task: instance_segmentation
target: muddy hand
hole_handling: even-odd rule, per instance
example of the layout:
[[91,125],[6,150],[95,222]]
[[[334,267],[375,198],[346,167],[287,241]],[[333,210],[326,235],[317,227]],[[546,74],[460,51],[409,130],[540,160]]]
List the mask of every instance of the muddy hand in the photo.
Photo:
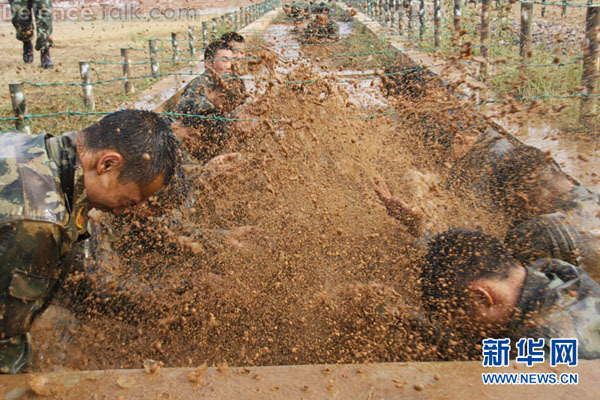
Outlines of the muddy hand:
[[241,158],[240,153],[229,153],[214,157],[203,166],[200,176],[200,180],[202,183],[206,183],[215,177],[220,176],[230,176],[239,171],[239,166],[237,163]]
[[373,178],[373,188],[385,206],[389,214],[398,220],[410,230],[412,234],[418,236],[422,233],[423,227],[423,214],[421,210],[416,207],[412,207],[398,197],[393,197],[384,180],[381,177],[377,176]]
[[384,204],[389,214],[397,218],[401,218],[405,216],[406,213],[411,214],[416,211],[401,199],[397,197],[393,197],[384,180],[378,176],[373,177],[373,188],[376,193],[380,199]]
[[225,236],[225,242],[238,250],[245,252],[251,252],[255,249],[255,245],[248,239],[252,236],[250,235],[254,236],[256,228],[253,226],[247,225],[249,226],[243,226],[229,230]]
[[182,140],[184,140],[194,134],[194,130],[191,128],[186,126],[180,121],[175,121],[171,124],[171,128],[172,130],[174,135],[178,138]]

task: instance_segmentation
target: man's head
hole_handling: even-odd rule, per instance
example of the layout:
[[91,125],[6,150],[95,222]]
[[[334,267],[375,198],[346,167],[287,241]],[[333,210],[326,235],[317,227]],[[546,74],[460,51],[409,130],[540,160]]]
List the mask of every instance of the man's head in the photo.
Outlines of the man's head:
[[425,263],[421,272],[422,297],[425,308],[429,311],[448,316],[465,316],[467,321],[481,330],[491,332],[505,329],[511,318],[520,295],[525,277],[525,269],[513,259],[499,240],[491,236],[479,232],[455,229],[438,235],[429,243]]
[[128,207],[142,202],[168,184],[178,163],[179,156],[177,143],[170,128],[170,122],[151,112],[138,110],[122,110],[108,115],[96,123],[82,130],[78,136],[78,156],[83,169],[85,187],[89,203],[91,207],[118,214]]
[[493,198],[500,207],[507,212],[515,219],[524,219],[551,211],[553,204],[560,196],[573,188],[575,184],[570,177],[563,172],[557,164],[549,155],[534,147],[525,145],[521,145],[510,149],[493,167],[491,181]]
[[231,66],[232,66],[231,60],[233,57],[233,53],[227,42],[220,40],[215,40],[206,47],[204,54],[204,58],[206,69],[213,71],[218,75],[232,74]]
[[241,60],[245,55],[245,38],[241,35],[235,32],[231,31],[226,33],[221,36],[221,40],[227,43],[229,47],[232,51],[234,60],[234,64],[240,64]]

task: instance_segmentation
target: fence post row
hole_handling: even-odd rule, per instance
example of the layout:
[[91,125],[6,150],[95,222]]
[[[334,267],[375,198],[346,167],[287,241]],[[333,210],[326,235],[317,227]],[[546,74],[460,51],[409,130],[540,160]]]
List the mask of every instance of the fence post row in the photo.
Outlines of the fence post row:
[[124,82],[124,90],[125,94],[129,95],[134,93],[135,89],[134,88],[133,82],[129,80],[130,72],[130,67],[129,50],[126,48],[121,48],[121,59],[122,67]]
[[89,83],[91,82],[90,75],[90,66],[89,62],[84,61],[80,61],[79,64],[80,70],[80,74],[82,81],[82,88],[84,104],[85,108],[89,111],[95,111],[95,102],[93,92],[93,86]]
[[212,35],[211,39],[214,40],[217,38],[217,18],[212,18]]
[[521,3],[521,19],[520,44],[520,56],[523,61],[525,61],[529,59],[531,55],[532,33],[532,25],[533,5],[533,1],[528,0]]
[[461,0],[454,0],[453,16],[453,20],[455,32],[460,30],[460,22],[462,15],[461,4]]
[[151,69],[151,74],[156,78],[159,73],[159,64],[158,57],[157,53],[156,40],[152,39],[149,42],[150,63]]
[[30,134],[31,133],[28,119],[24,118],[27,111],[25,95],[24,95],[22,83],[13,83],[9,84],[9,88],[13,111],[15,116],[17,119],[15,123],[16,129],[21,132]]
[[587,124],[596,116],[596,98],[589,96],[596,93],[596,86],[598,74],[600,71],[600,51],[599,47],[600,33],[600,5],[588,5],[586,13],[586,47],[584,51],[582,79],[583,90],[580,105],[580,121]]

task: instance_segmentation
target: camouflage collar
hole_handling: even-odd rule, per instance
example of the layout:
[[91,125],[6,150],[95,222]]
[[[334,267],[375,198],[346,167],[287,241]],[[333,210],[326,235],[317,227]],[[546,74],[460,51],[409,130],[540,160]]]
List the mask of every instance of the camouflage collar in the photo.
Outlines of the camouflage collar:
[[46,140],[46,145],[49,156],[57,165],[62,189],[66,199],[68,212],[71,214],[71,218],[75,218],[75,225],[79,235],[86,233],[87,223],[88,202],[83,177],[83,170],[81,165],[77,156],[77,132],[69,132],[59,136],[53,137],[49,135]]
[[526,267],[526,276],[521,294],[511,320],[507,329],[509,336],[523,329],[523,325],[536,313],[544,302],[546,293],[550,282],[548,278],[542,273],[530,267]]

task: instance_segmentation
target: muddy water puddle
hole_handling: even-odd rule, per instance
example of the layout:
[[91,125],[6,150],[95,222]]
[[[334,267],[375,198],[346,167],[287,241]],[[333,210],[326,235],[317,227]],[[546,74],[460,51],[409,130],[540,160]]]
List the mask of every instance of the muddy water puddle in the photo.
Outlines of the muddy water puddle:
[[[337,77],[337,83],[348,93],[348,101],[366,112],[370,111],[374,112],[389,111],[389,103],[380,91],[380,80],[375,70],[350,70],[332,71],[320,63],[316,63],[301,51],[302,49],[311,45],[301,45],[298,40],[298,35],[294,30],[293,26],[281,24],[272,24],[267,28],[266,33],[267,42],[274,48],[285,62],[277,66],[276,71],[283,74],[288,74],[295,66],[297,62],[307,66],[313,70],[315,74],[328,78]],[[346,38],[352,33],[354,26],[353,22],[338,22],[340,29],[340,39]]]

